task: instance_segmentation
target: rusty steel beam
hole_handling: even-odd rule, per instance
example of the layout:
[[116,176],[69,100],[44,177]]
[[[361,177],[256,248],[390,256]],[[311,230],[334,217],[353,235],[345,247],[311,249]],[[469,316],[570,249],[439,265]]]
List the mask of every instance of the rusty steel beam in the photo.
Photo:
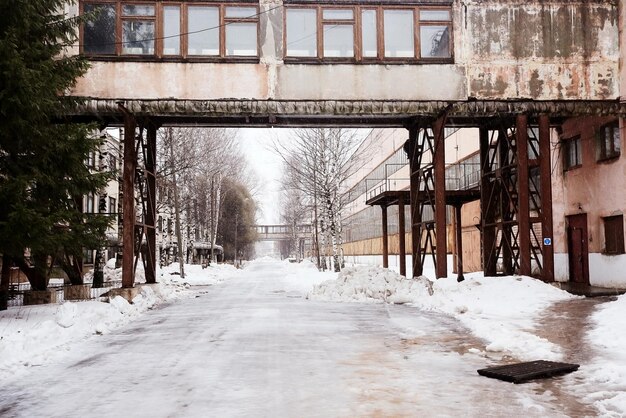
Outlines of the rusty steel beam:
[[531,272],[531,253],[530,226],[529,171],[528,142],[528,120],[526,115],[518,115],[516,122],[517,169],[517,178],[518,210],[517,215],[518,219],[518,235],[520,266],[520,274],[530,276]]
[[481,177],[481,185],[480,189],[481,193],[481,224],[482,250],[482,263],[485,276],[495,276],[497,264],[496,247],[495,205],[491,204],[491,199],[493,191],[493,186],[491,177],[492,173],[492,167],[490,163],[490,151],[491,145],[489,128],[481,126],[479,131],[480,151]]
[[406,254],[405,231],[405,220],[404,197],[400,196],[398,200],[398,214],[399,254],[399,266],[401,276],[406,276]]
[[135,242],[135,196],[134,192],[135,180],[135,173],[137,165],[137,159],[135,147],[135,139],[136,121],[132,114],[128,113],[124,108],[120,106],[124,116],[124,138],[123,145],[124,149],[123,160],[123,178],[122,182],[123,194],[122,202],[123,216],[123,232],[122,287],[131,289],[134,285],[134,271],[133,264],[135,256],[134,252]]
[[435,214],[436,260],[436,278],[442,278],[447,277],[447,238],[446,215],[446,199],[445,176],[445,136],[444,132],[445,124],[445,115],[436,120],[433,124],[433,130],[435,139],[435,143],[433,155],[434,169]]
[[146,283],[156,283],[156,151],[157,126],[148,121],[147,128],[147,136],[145,160],[146,190],[147,188],[145,222],[147,247],[146,258],[144,261]]
[[553,240],[553,212],[552,205],[551,174],[550,125],[550,120],[548,115],[539,115],[539,122],[540,174],[541,187],[541,214],[543,245],[543,265],[541,277],[544,281],[549,282],[554,281],[554,256],[553,241],[548,246],[545,240],[547,238]]
[[423,271],[423,265],[420,252],[421,226],[422,219],[418,201],[420,180],[419,153],[417,141],[418,139],[419,127],[416,125],[409,128],[409,138],[404,146],[409,160],[410,174],[410,207],[411,217],[412,271],[413,277],[418,277],[422,275]]
[[383,264],[383,268],[388,268],[388,258],[389,254],[388,249],[388,227],[387,210],[387,206],[381,206],[382,214],[382,242]]
[[463,255],[462,232],[462,218],[461,213],[462,205],[458,204],[453,207],[455,207],[455,233],[457,264],[457,281],[460,282],[464,280],[463,263]]

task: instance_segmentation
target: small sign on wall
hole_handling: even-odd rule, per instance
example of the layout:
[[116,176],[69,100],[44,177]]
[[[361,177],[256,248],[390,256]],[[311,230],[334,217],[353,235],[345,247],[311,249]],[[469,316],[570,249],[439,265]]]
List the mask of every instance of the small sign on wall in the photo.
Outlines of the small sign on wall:
[[552,244],[552,239],[550,238],[543,238],[543,242],[544,246],[551,246]]

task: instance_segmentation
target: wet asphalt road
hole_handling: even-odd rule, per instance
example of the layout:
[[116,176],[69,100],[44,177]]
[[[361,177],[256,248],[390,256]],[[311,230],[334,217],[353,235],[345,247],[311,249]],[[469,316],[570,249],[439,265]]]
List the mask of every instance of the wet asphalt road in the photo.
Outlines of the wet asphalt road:
[[540,383],[515,385],[477,376],[476,369],[497,363],[485,355],[483,343],[472,337],[452,318],[406,306],[308,301],[300,293],[284,290],[279,264],[268,263],[246,271],[242,276],[202,290],[198,297],[163,305],[122,329],[73,345],[68,353],[53,363],[34,368],[24,375],[0,383],[0,417],[321,417],[392,416],[423,417],[577,416],[593,414],[593,410],[580,405],[565,393],[554,395],[562,383],[557,377],[548,389]]

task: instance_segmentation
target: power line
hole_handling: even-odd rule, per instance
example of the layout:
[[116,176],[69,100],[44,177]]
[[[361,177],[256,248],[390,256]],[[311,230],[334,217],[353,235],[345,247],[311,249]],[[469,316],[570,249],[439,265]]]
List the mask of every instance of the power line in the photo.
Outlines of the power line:
[[[232,22],[228,22],[224,24],[192,31],[184,32],[174,35],[158,37],[145,38],[137,40],[127,41],[119,41],[91,44],[88,46],[98,47],[122,45],[168,39],[175,38],[179,38],[184,35],[191,35],[218,29],[238,22],[234,21]],[[279,5],[261,12],[251,15],[239,18],[237,19],[248,19],[255,18],[279,8],[284,7],[283,5]],[[67,47],[73,46],[84,47],[85,43],[74,43],[63,45]]]

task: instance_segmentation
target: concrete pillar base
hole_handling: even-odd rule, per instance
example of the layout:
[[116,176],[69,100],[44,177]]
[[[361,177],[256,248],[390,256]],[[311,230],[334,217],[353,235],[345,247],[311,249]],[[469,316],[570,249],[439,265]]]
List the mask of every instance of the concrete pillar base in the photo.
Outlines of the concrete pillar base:
[[24,292],[23,305],[35,305],[44,304],[57,303],[58,299],[56,290],[50,290],[38,291],[30,290]]
[[64,287],[64,300],[87,300],[91,299],[91,294],[90,290],[91,286],[86,284],[81,285],[72,285]]
[[125,299],[130,303],[132,303],[132,301],[136,296],[140,294],[143,288],[147,287],[151,288],[158,296],[160,293],[160,288],[158,283],[152,283],[150,284],[138,284],[134,287],[130,288],[118,288],[112,289],[103,295],[109,297],[109,299],[113,298],[117,296],[121,296]]

